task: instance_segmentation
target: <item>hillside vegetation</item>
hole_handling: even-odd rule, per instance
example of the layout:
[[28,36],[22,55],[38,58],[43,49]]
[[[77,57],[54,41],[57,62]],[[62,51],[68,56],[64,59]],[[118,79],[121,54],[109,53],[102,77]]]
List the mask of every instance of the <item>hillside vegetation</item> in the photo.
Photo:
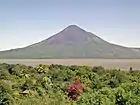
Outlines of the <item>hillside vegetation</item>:
[[[32,67],[18,64],[14,65],[6,64],[0,64],[0,105],[140,105],[140,71],[136,70],[135,71],[131,70],[130,71],[112,70],[107,70],[102,67],[96,67],[78,66],[72,65],[74,66],[52,65],[39,65],[35,67]],[[82,86],[83,91],[78,91],[78,89],[74,91],[73,90],[74,87],[71,88],[70,85],[76,80],[80,81],[80,85],[78,86]],[[75,99],[71,98],[71,95],[76,96],[75,97]],[[70,93],[71,90],[71,94]]]

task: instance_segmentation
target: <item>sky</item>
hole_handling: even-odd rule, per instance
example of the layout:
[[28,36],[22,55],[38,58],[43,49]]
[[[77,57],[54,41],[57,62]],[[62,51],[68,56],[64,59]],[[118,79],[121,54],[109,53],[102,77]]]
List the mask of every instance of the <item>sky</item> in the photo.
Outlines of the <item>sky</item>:
[[34,43],[38,42],[47,38],[57,33],[69,25],[77,25],[85,30],[93,33],[107,41],[112,43],[121,45],[129,47],[140,47],[140,5],[140,0],[0,0],[0,51],[5,50],[24,47]]

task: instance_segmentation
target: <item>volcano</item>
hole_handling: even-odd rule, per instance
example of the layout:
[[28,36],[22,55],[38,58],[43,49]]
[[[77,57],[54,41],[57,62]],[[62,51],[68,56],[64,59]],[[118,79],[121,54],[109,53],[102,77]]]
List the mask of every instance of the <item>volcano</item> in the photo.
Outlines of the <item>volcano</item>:
[[71,25],[67,27],[60,32],[38,43],[33,44],[23,48],[14,49],[0,52],[0,59],[66,59],[73,58],[71,59],[78,58],[83,58],[87,59],[91,58],[112,59],[136,59],[140,58],[140,50],[137,50],[135,47],[134,49],[132,48],[116,45],[108,42],[99,37],[94,34],[83,29],[75,25]]

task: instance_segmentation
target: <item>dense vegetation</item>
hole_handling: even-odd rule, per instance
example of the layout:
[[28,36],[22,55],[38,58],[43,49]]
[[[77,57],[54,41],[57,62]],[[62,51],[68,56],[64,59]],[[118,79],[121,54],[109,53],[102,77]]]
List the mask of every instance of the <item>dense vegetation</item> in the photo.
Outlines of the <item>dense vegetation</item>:
[[[47,66],[49,65],[39,65],[35,67],[33,67],[17,64],[18,65],[0,64],[0,105],[140,105],[140,71],[136,70],[135,71],[131,70],[130,71],[112,70],[106,70],[102,67],[98,67],[76,66],[71,66],[53,65]],[[67,89],[69,85],[73,81],[77,78],[79,78],[85,90],[79,93],[78,93],[77,97],[74,101],[68,96],[68,92]]]

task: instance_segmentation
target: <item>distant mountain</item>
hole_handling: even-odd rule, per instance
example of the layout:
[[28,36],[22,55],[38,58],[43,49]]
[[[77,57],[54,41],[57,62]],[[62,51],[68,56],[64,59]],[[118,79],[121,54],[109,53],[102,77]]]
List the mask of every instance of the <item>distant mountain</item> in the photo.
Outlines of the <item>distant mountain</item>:
[[132,48],[125,47],[113,44],[110,43],[102,39],[94,34],[90,32],[88,32],[75,25],[71,25],[69,26],[60,32],[56,34],[51,37],[40,42],[26,47],[24,48],[14,49],[6,51],[1,51],[0,54],[0,59],[31,59],[33,58],[42,59],[53,58],[51,59],[68,58],[93,58],[112,59],[135,59],[140,58],[140,50]]

